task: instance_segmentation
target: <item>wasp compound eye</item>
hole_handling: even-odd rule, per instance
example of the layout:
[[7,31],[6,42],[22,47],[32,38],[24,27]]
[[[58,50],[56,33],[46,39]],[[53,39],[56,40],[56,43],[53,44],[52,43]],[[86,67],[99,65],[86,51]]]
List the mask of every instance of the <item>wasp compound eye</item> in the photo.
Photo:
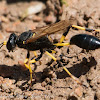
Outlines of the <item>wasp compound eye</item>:
[[17,37],[13,32],[10,36],[6,46],[9,51],[12,51],[16,46],[16,39]]

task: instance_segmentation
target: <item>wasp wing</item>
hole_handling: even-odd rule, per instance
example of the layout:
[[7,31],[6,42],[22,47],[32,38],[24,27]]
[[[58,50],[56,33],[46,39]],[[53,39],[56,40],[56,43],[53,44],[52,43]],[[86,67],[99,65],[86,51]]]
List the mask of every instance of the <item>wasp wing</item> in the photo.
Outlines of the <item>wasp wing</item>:
[[66,31],[68,27],[69,25],[70,27],[70,25],[69,21],[65,20],[60,21],[58,22],[44,27],[35,29],[36,30],[33,30],[31,31],[37,33],[32,37],[27,40],[26,43],[33,42],[42,37],[42,36],[49,35],[55,33],[61,33],[62,31],[62,33],[66,32]]

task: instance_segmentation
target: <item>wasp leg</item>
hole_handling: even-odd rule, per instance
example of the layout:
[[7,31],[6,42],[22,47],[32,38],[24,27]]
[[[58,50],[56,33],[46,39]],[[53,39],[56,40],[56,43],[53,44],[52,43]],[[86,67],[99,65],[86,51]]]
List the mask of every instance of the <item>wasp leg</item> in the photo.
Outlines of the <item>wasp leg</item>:
[[[36,51],[33,51],[34,54],[37,58],[37,54]],[[35,34],[34,32],[32,37],[36,36],[35,35]]]
[[87,31],[92,32],[93,31],[100,32],[100,29],[93,29],[85,28],[80,26],[74,25],[71,26],[74,28],[75,28]]
[[48,38],[51,42],[52,40],[52,39],[49,35]]
[[51,50],[51,53],[56,53],[56,51],[55,50]]
[[[44,52],[49,56],[55,61],[57,62],[57,58],[56,58],[48,52],[49,51],[52,53],[52,50],[50,50],[46,51]],[[49,65],[52,66],[52,63]],[[55,50],[55,52],[56,52],[56,51]]]
[[[82,85],[81,82],[78,81],[77,78],[70,73],[67,68],[63,67],[63,68],[73,80],[75,80],[77,83]],[[54,61],[57,61],[57,59],[47,51],[46,50],[46,54],[50,56]]]
[[[63,67],[63,69],[67,72],[69,76],[79,84],[82,85],[81,82],[78,81],[77,78],[70,73],[67,68]],[[46,54],[50,56],[54,61],[57,61],[57,59],[47,51],[46,50]]]
[[57,43],[52,45],[59,46],[69,46],[71,44],[69,43]]
[[30,52],[28,50],[27,57],[24,61],[24,63],[25,67],[29,69],[30,75],[30,81],[31,79],[30,87],[32,84],[32,70],[30,64],[31,63],[27,64],[29,60],[30,54]]
[[[41,49],[40,51],[41,53],[35,60],[34,57],[29,61],[29,65],[34,63],[38,61],[42,56],[43,54],[43,50]],[[33,72],[33,74],[35,78],[36,81],[36,76]],[[30,66],[30,68],[31,68],[31,67]],[[30,70],[31,72],[31,69]],[[32,78],[31,77],[31,79],[32,79]]]
[[79,30],[84,30],[90,32],[94,31],[99,32],[100,32],[100,29],[93,29],[85,28],[80,26],[74,25],[72,25],[68,27],[66,32],[64,33],[63,34],[60,40],[60,43],[62,43],[69,31],[71,27],[74,28],[81,29]]
[[42,56],[43,54],[43,50],[42,49],[40,50],[41,54],[35,59],[32,58],[29,62],[30,63],[34,63],[39,60]]
[[37,56],[37,55],[36,51],[33,51],[33,52],[35,56],[36,58]]
[[57,59],[47,51],[45,53],[51,57],[55,62]]
[[[29,69],[30,73],[30,78],[31,82],[30,87],[32,84],[32,72],[31,65],[30,64],[34,63],[39,60],[42,56],[43,54],[43,50],[40,50],[41,54],[35,59],[33,59],[33,58],[29,61],[30,54],[28,50],[27,57],[24,62],[24,65],[27,66],[25,67]],[[27,63],[28,61],[28,64],[25,63]]]
[[28,60],[29,62],[30,53],[28,50],[27,55],[27,56],[25,60],[24,59],[24,64],[29,70],[29,66],[27,64]]
[[47,51],[50,53],[56,53],[56,51],[54,50],[48,49]]
[[60,43],[62,43],[69,31],[71,27],[70,25],[67,29],[68,30],[64,33],[63,34],[60,40]]
[[[63,69],[67,72],[69,76],[79,84],[82,85],[80,81],[78,81],[78,79],[69,72],[67,68],[63,67]],[[57,59],[47,51],[46,50],[46,54],[50,56],[54,61],[57,61]],[[58,62],[59,62],[59,61],[58,60]]]
[[63,69],[67,72],[69,76],[79,84],[82,85],[82,83],[74,76],[69,72],[67,68],[63,67]]

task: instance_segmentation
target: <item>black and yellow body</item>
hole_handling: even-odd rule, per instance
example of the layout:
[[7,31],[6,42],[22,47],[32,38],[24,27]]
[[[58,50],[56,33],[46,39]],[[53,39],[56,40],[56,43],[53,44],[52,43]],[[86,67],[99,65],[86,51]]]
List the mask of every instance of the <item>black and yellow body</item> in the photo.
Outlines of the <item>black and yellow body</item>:
[[27,32],[24,32],[20,35],[18,36],[13,33],[11,34],[8,41],[6,45],[8,50],[10,51],[13,50],[17,45],[19,48],[23,48],[28,50],[29,51],[33,51],[43,49],[47,49],[45,50],[50,49],[54,49],[55,47],[51,41],[45,36],[42,37],[33,42],[27,43],[24,42],[26,41],[34,35],[36,33],[34,33],[30,31],[25,31]]
[[100,48],[100,40],[97,38],[91,35],[85,34],[76,34],[78,35],[74,35],[73,38],[72,36],[69,43],[58,43],[53,45],[60,46],[64,46],[71,45],[75,45],[79,47],[88,51],[89,50],[94,50]]
[[40,38],[33,42],[27,43],[23,43],[26,41],[34,35],[36,33],[34,33],[30,31],[26,31],[28,32],[24,32],[19,36],[18,37],[16,41],[16,45],[20,48],[22,48],[26,49],[30,51],[40,50],[41,49],[47,49],[45,50],[50,49],[54,49],[55,47],[51,41],[46,37],[48,36],[44,36]]
[[[36,29],[32,31],[27,31],[22,33],[21,35],[17,36],[16,34],[12,33],[9,38],[7,42],[5,41],[0,44],[0,49],[3,45],[7,45],[6,46],[8,50],[9,51],[13,51],[13,50],[17,45],[19,48],[23,48],[27,50],[28,52],[27,51],[27,56],[24,62],[25,66],[29,69],[30,73],[31,84],[32,82],[32,70],[30,64],[33,63],[34,63],[39,60],[42,56],[45,50],[46,54],[48,54],[54,61],[58,60],[47,51],[54,50],[56,47],[61,46],[71,45],[73,44],[78,46],[84,49],[93,50],[98,49],[96,48],[100,48],[100,40],[92,36],[84,34],[81,34],[73,36],[70,40],[70,43],[62,43],[69,31],[71,27],[72,27],[83,30],[90,31],[95,31],[100,32],[100,30],[98,30],[90,29],[74,25],[70,24],[67,20],[62,20],[64,21],[61,21],[57,23],[47,26],[37,29]],[[50,41],[47,35],[49,35],[55,33],[59,33],[63,32],[63,34],[60,40],[60,43],[55,44],[51,42],[51,39]],[[40,50],[41,54],[35,59],[32,58],[29,62],[30,52],[30,51],[34,51],[36,50]],[[66,72],[74,79],[75,79],[71,73],[64,67],[63,67]]]
[[[56,47],[57,46],[53,45],[53,43],[49,40],[47,36],[40,37],[40,38],[33,42],[26,43],[26,41],[32,37],[34,34],[35,36],[35,33],[31,31],[26,31],[25,33],[24,31],[21,35],[17,36],[16,34],[12,33],[9,38],[6,44],[5,42],[4,42],[9,52],[12,51],[13,51],[13,50],[17,45],[17,47],[26,49],[28,52],[27,51],[27,56],[24,62],[25,66],[29,69],[30,73],[30,78],[32,83],[32,70],[30,64],[33,63],[34,63],[40,59],[45,51],[47,51],[45,52],[55,60],[57,59],[51,55],[48,51],[54,50]],[[30,52],[31,51],[35,51],[36,50],[40,50],[41,54],[35,59],[32,58],[29,62]],[[29,64],[27,64],[28,61]]]

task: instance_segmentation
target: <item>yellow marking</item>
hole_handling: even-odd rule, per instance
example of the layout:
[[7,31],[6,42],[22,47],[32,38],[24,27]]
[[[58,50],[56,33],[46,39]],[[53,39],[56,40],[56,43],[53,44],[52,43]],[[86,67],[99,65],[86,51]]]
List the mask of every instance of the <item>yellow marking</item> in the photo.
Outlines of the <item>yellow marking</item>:
[[32,60],[30,60],[29,63],[35,63],[37,61],[34,59]]
[[47,51],[46,50],[46,54],[50,56],[55,62],[57,59]]
[[24,64],[27,69],[28,67],[30,74],[30,78],[32,84],[32,70],[30,64],[29,65],[25,64]]
[[52,40],[52,39],[49,35],[48,38],[51,42]]
[[8,43],[5,41],[4,40],[3,45],[6,45]]
[[32,37],[36,36],[35,35],[35,32],[34,32]]
[[72,25],[72,27],[83,30],[85,30],[85,28],[80,26]]
[[100,32],[100,29],[95,29],[95,31]]
[[57,43],[52,45],[59,46],[67,46],[71,44],[69,43]]
[[32,70],[30,64],[31,62],[29,60],[29,65],[25,63],[27,63],[29,59],[27,57],[24,61],[24,64],[27,69],[29,69],[30,75],[30,82],[31,80],[30,86],[32,82]]
[[25,44],[25,41],[23,41],[23,44]]
[[26,64],[27,63],[29,59],[27,58],[24,60],[24,64]]
[[69,76],[79,84],[82,85],[82,83],[77,80],[77,78],[70,73],[67,68],[63,67],[63,69],[67,72]]
[[[23,44],[26,44],[26,41],[23,41]],[[33,33],[33,38],[35,35],[35,33]]]
[[64,71],[65,70],[71,77],[72,75],[68,70],[67,68],[63,67]]
[[36,58],[37,56],[37,55],[36,51],[33,51],[33,52],[35,56]]
[[65,38],[65,36],[63,34],[60,40],[60,43],[62,43]]
[[30,76],[31,84],[32,82],[32,70],[30,64],[29,65]]
[[29,69],[29,66],[26,64],[24,64],[27,69]]
[[[72,25],[72,27],[83,30],[87,29],[85,28],[80,26]],[[93,29],[94,31],[99,32],[100,32],[100,29]]]
[[54,50],[50,50],[53,52],[51,53],[56,53],[56,51]]
[[29,59],[27,57],[24,61],[24,63],[25,67],[29,69],[29,66],[25,63],[27,63]]

